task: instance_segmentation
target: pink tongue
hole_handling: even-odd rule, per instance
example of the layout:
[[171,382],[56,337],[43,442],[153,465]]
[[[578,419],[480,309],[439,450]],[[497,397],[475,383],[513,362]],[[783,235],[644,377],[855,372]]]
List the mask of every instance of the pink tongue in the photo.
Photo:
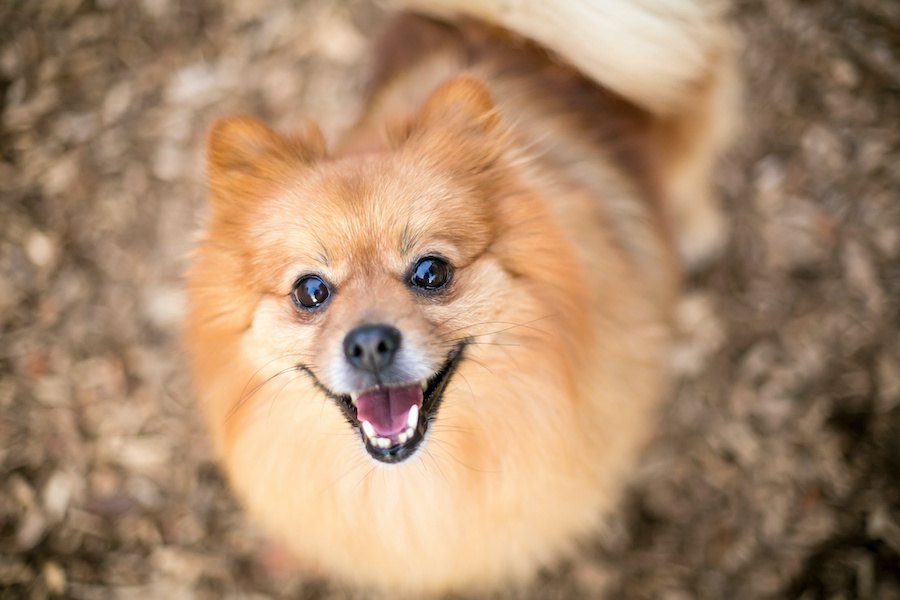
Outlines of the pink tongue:
[[380,436],[386,437],[398,434],[406,429],[408,415],[412,406],[417,405],[420,409],[423,401],[423,392],[420,385],[411,385],[402,387],[387,388],[374,390],[361,394],[356,400],[357,416],[360,422],[369,421]]

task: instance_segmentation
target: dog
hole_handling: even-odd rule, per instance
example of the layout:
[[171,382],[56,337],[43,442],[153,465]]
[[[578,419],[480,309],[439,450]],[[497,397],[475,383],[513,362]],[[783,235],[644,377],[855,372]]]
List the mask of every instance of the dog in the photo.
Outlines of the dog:
[[710,178],[731,131],[736,101],[733,42],[723,19],[701,0],[522,1],[513,6],[464,0],[421,0],[393,20],[377,45],[371,86],[356,124],[330,149],[314,123],[286,136],[247,116],[217,120],[207,137],[210,216],[189,271],[186,337],[198,399],[232,488],[254,518],[299,557],[346,585],[411,597],[484,591],[526,582],[541,568],[553,565],[601,528],[654,428],[666,385],[666,362],[673,310],[683,272],[713,255],[724,239],[723,222],[712,193]]

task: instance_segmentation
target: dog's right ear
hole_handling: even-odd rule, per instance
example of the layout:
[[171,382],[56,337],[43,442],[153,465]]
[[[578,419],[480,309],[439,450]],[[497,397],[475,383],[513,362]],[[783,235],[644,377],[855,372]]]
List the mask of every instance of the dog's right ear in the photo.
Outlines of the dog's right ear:
[[245,194],[261,192],[260,187],[280,180],[298,167],[311,164],[325,155],[325,142],[320,130],[313,122],[307,122],[305,130],[298,135],[282,136],[257,119],[244,116],[237,116],[218,120],[211,127],[207,141],[208,178],[215,205]]

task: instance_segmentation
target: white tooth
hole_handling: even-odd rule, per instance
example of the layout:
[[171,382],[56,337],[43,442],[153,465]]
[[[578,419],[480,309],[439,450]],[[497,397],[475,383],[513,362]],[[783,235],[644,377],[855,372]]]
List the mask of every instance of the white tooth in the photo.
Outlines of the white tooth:
[[358,399],[360,394],[356,393],[352,393],[350,394],[351,404],[356,405]]
[[376,441],[378,446],[385,449],[390,447],[391,445],[391,440],[388,438],[380,437],[376,439]]
[[406,443],[409,439],[411,435],[411,431],[410,430],[406,430],[398,435],[398,443],[402,444]]
[[410,409],[408,415],[407,423],[408,427],[413,428],[417,427],[419,414],[419,410],[418,406],[414,404]]
[[423,391],[426,391],[428,386],[428,384],[427,380],[423,380],[421,383],[421,387]]
[[363,431],[368,439],[372,440],[376,437],[376,433],[374,428],[370,422],[363,420],[361,424]]

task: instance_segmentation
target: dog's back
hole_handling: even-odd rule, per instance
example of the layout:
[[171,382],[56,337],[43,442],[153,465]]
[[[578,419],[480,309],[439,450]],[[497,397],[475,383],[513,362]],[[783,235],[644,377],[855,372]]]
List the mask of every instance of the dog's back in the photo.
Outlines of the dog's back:
[[454,23],[455,27],[409,16],[397,20],[382,39],[373,91],[374,100],[392,96],[394,101],[414,103],[423,88],[416,83],[431,77],[436,83],[460,66],[486,70],[503,83],[494,90],[504,99],[544,102],[557,114],[569,115],[562,125],[570,128],[579,141],[592,136],[644,185],[657,185],[656,195],[664,203],[682,259],[689,269],[704,263],[720,248],[725,231],[711,187],[712,169],[734,131],[738,107],[738,81],[734,66],[735,39],[724,22],[721,3],[697,1],[613,0],[599,3],[589,0],[493,2],[474,0],[401,0],[397,3]]

